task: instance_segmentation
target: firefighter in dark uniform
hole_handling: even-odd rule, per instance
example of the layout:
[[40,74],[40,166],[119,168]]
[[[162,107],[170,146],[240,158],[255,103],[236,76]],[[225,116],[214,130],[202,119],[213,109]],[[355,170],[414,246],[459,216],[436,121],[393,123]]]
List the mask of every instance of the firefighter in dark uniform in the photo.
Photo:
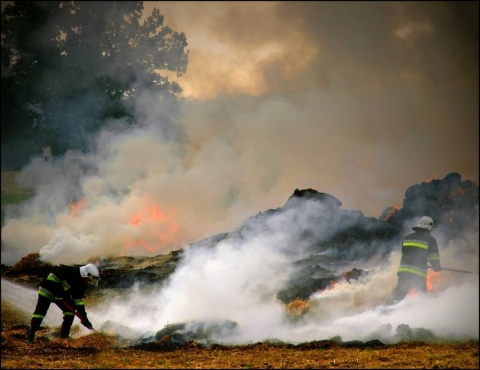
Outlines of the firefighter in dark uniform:
[[426,292],[427,263],[429,262],[434,271],[438,272],[442,270],[437,242],[435,238],[430,234],[434,227],[434,223],[431,217],[424,216],[419,219],[417,226],[412,228],[414,232],[407,235],[402,242],[402,254],[400,264],[397,271],[398,281],[397,286],[394,292],[393,303],[399,302],[413,289],[422,292]]
[[61,338],[68,338],[74,320],[75,312],[81,319],[82,325],[92,330],[93,326],[88,319],[84,303],[84,295],[88,283],[97,286],[100,279],[98,268],[93,264],[88,264],[84,266],[70,266],[62,265],[54,267],[53,271],[45,278],[41,281],[38,292],[38,298],[35,310],[32,316],[30,325],[27,336],[27,340],[30,344],[34,342],[35,333],[39,328],[52,302],[56,304],[63,312],[63,320],[60,335]]

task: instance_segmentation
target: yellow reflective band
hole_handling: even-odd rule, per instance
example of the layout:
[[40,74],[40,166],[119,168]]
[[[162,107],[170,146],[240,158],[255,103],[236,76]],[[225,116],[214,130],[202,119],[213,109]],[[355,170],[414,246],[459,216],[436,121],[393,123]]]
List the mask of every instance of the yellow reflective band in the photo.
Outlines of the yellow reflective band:
[[409,241],[407,241],[403,243],[402,246],[409,247],[416,247],[424,249],[428,249],[428,244],[425,244],[417,242]]
[[69,285],[67,281],[63,280],[61,283],[62,286],[65,292],[66,291],[69,289],[70,289],[71,286]]
[[47,278],[47,280],[50,280],[55,282],[57,283],[61,282],[59,281],[61,280],[52,273],[51,272]]
[[64,316],[72,316],[75,314],[73,312],[69,311],[64,311]]
[[48,299],[53,300],[54,300],[54,296],[47,290],[41,287],[40,286],[38,293],[40,295]]
[[42,319],[46,316],[42,315],[34,314],[33,313],[32,318],[38,318]]
[[83,300],[78,300],[80,301],[75,301],[75,303],[73,303],[77,306],[84,306],[85,304]]
[[400,267],[397,271],[398,272],[406,272],[418,275],[426,278],[427,274],[423,272],[419,271],[409,268],[404,267]]

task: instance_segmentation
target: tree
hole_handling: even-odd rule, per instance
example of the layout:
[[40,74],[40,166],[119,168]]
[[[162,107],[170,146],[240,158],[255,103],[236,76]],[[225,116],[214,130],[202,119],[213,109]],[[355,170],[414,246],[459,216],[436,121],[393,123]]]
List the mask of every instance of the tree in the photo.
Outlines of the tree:
[[41,152],[41,148],[49,145],[55,154],[63,154],[68,149],[90,150],[90,137],[112,119],[123,119],[133,125],[137,123],[134,105],[139,95],[147,89],[155,92],[165,99],[176,99],[181,91],[179,85],[161,74],[167,71],[175,72],[179,76],[186,72],[188,57],[186,36],[163,25],[164,18],[156,8],[142,23],[143,1],[66,2],[58,1],[16,1],[5,6],[1,15],[1,68],[2,168],[23,166],[32,155]]

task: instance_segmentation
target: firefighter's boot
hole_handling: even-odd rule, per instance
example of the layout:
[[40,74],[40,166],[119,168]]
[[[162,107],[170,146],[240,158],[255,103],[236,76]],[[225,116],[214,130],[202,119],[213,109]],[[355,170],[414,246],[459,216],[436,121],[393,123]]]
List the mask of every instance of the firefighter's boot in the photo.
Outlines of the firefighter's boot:
[[32,318],[31,321],[27,334],[27,342],[31,344],[33,344],[36,331],[38,330],[43,319],[41,318]]
[[34,343],[35,331],[31,325],[28,330],[27,337],[27,342],[31,344],[33,344]]
[[73,314],[71,315],[64,315],[64,316],[61,328],[60,337],[61,338],[66,339],[64,338],[69,338],[70,330],[73,323],[74,318]]

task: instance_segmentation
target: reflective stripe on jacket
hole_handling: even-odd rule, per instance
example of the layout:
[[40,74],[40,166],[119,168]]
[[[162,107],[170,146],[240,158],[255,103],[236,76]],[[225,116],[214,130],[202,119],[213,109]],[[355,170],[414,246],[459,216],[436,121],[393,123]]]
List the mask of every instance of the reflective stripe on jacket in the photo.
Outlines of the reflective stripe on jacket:
[[440,268],[440,258],[436,239],[430,235],[429,231],[423,230],[419,230],[406,236],[402,243],[402,255],[399,268],[398,268],[397,273],[409,273],[421,276],[426,278],[427,274],[427,264],[429,261],[435,271]]
[[62,265],[60,266],[54,267],[54,269],[40,284],[39,294],[51,300],[59,300],[67,298],[70,298],[79,302],[83,301],[86,288],[86,283],[84,279],[80,274],[79,267]]

